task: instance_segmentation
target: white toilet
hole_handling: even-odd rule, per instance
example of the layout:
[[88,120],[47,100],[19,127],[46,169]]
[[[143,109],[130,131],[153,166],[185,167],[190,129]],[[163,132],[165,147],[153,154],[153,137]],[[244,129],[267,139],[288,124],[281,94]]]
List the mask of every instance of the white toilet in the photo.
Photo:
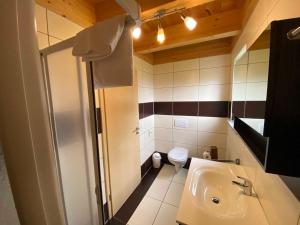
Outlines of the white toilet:
[[177,173],[186,163],[188,158],[188,150],[184,148],[178,147],[176,147],[171,150],[170,150],[168,154],[168,158],[169,162],[173,164],[175,167]]

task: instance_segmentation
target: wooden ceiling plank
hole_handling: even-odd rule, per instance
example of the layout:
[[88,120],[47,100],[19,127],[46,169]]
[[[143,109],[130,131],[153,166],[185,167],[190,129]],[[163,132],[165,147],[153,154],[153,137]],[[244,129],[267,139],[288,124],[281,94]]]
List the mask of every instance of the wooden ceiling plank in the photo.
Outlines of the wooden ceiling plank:
[[231,51],[231,44],[232,38],[225,38],[223,39],[215,40],[207,42],[190,45],[161,51],[153,53],[153,63],[155,64],[159,64],[173,62],[183,60],[212,56],[225,54],[229,54]]
[[95,5],[92,3],[88,1],[82,0],[36,0],[36,3],[64,17],[65,17],[75,23],[80,25],[84,27],[87,27],[92,25],[96,23],[96,18]]

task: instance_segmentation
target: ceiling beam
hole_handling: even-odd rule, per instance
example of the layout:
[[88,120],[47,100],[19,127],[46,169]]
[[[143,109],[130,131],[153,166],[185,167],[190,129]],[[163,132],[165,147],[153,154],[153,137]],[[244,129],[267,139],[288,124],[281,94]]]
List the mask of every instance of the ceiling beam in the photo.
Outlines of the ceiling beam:
[[222,38],[224,39],[220,39],[207,42],[199,43],[191,45],[175,48],[170,49],[152,53],[150,53],[150,55],[153,59],[153,64],[159,64],[173,62],[183,60],[213,56],[217,55],[228,54],[230,53],[232,48],[231,47],[232,38]]
[[143,33],[140,39],[134,41],[134,49],[136,53],[143,54],[167,49],[201,42],[222,38],[235,36],[239,34],[241,29],[241,9],[224,12],[203,18],[196,18],[198,24],[195,30],[191,31],[187,30],[183,23],[178,24],[171,26],[163,27],[165,32],[166,38],[165,42],[163,44],[159,44],[156,40],[156,30],[150,33]]
[[62,16],[67,18],[73,22],[82,26],[83,27],[87,27],[92,25],[95,24],[96,20],[96,15],[95,6],[92,2],[84,0],[36,0],[36,3]]
[[[167,0],[138,0],[141,6],[142,11],[141,15],[142,19],[148,18],[153,16],[156,12],[162,9],[167,9],[184,8],[188,9],[214,1],[215,0],[171,0],[173,1]],[[121,6],[118,5],[115,1],[111,0],[105,0],[96,4],[96,19],[97,21],[101,21],[109,18],[115,16],[120,15],[125,13]]]

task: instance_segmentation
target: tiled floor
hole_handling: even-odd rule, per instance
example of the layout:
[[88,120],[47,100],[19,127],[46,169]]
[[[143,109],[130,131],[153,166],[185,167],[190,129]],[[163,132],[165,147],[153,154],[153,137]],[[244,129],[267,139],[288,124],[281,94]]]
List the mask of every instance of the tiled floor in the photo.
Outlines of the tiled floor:
[[174,166],[167,165],[165,164],[152,184],[150,188],[130,219],[127,225],[176,225],[176,215],[184,185],[187,174],[188,169],[181,169],[176,175]]

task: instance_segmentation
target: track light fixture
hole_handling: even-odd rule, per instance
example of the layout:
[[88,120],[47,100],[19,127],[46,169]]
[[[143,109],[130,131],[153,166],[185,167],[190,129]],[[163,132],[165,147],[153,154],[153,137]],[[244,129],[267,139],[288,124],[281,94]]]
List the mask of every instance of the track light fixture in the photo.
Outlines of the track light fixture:
[[141,28],[141,24],[144,23],[155,20],[158,20],[158,26],[157,37],[157,41],[161,44],[165,41],[166,37],[164,31],[164,30],[161,25],[161,21],[160,21],[162,17],[173,14],[178,13],[184,22],[186,27],[190,30],[194,30],[197,25],[197,21],[193,18],[189,16],[186,16],[182,13],[187,9],[183,8],[178,8],[180,9],[168,10],[160,10],[154,14],[154,16],[142,20],[138,20],[136,26],[133,28],[132,33],[133,38],[136,39],[140,38],[142,32]]

